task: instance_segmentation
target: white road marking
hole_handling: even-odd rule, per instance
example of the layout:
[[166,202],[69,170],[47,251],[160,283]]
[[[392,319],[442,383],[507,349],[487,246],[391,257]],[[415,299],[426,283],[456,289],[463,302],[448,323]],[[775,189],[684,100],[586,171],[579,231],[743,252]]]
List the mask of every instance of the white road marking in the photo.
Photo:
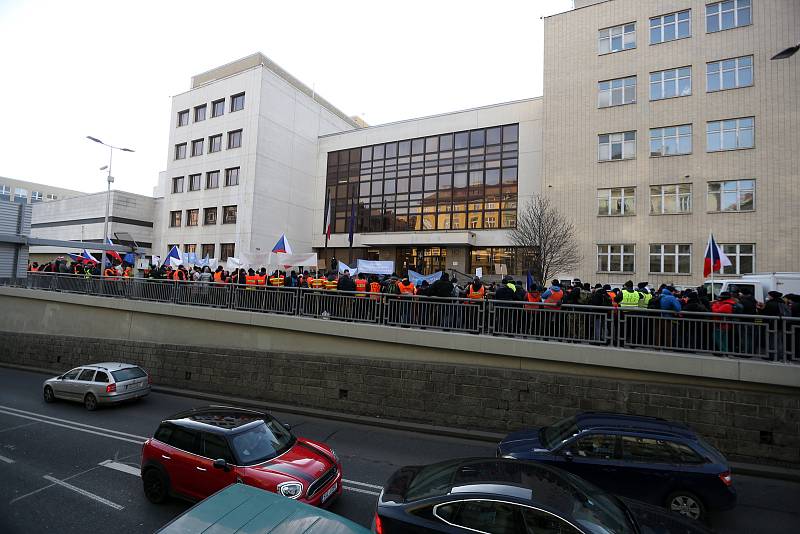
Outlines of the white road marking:
[[[101,436],[137,444],[141,445],[147,439],[139,436],[134,436],[140,439],[132,439],[122,436],[132,436],[131,434],[122,433],[114,430],[101,428],[70,421],[58,419],[53,420],[49,420],[38,414],[28,415],[24,415],[28,412],[17,413],[4,409],[0,409],[0,413],[27,419],[51,425]],[[65,421],[65,423],[55,422],[57,421]],[[103,431],[91,430],[92,428]],[[84,426],[89,428],[82,428]]]
[[342,482],[348,484],[352,484],[360,486],[382,490],[384,486],[375,485],[352,480],[344,479],[342,479]]
[[129,474],[139,477],[141,476],[140,469],[136,467],[127,464],[121,463],[111,460],[107,460],[98,464],[98,465],[106,467]]
[[362,493],[371,495],[375,496],[379,496],[381,494],[378,492],[372,491],[358,488],[350,487],[343,485],[343,489],[359,493]]
[[124,509],[124,506],[118,504],[92,493],[72,485],[48,475],[45,475],[43,478],[55,484],[71,490],[84,496],[118,510]]
[[4,456],[0,455],[0,461],[11,464],[16,462],[14,460]]

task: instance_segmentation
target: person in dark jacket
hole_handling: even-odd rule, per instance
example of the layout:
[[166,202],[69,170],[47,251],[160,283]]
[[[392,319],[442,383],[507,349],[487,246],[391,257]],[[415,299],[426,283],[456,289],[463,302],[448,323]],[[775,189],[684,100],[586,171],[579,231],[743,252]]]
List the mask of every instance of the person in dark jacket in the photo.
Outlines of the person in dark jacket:
[[[735,313],[742,315],[758,315],[758,305],[749,287],[743,286],[738,292],[738,302],[739,306],[735,309]],[[754,338],[754,326],[743,326],[741,334],[734,337],[735,350],[749,355],[755,353]],[[753,324],[756,320],[752,318],[738,318],[737,322],[749,324]]]
[[774,317],[775,327],[775,335],[770,337],[770,347],[774,352],[772,358],[783,359],[783,331],[784,333],[783,323],[778,319],[790,316],[790,311],[783,299],[783,294],[778,291],[769,291],[768,298],[760,314],[767,317]]
[[521,302],[527,300],[527,292],[522,281],[517,280],[514,285],[516,286],[515,296],[515,300]]
[[504,277],[495,292],[494,299],[504,301],[515,301],[516,288],[511,278],[509,277]]
[[[709,337],[705,328],[696,328],[682,329],[684,336],[683,342],[685,347],[692,349],[709,349]],[[689,289],[684,292],[686,299],[686,304],[681,307],[684,312],[706,313],[710,310],[700,301],[698,293],[695,290]],[[708,317],[698,316],[688,316],[689,320],[705,319]]]
[[453,285],[449,277],[448,273],[444,272],[441,277],[432,284],[428,291],[428,296],[444,298],[452,297],[453,291]]
[[337,283],[337,291],[350,291],[355,292],[356,288],[355,283],[350,276],[350,271],[346,269],[342,275],[339,279]]

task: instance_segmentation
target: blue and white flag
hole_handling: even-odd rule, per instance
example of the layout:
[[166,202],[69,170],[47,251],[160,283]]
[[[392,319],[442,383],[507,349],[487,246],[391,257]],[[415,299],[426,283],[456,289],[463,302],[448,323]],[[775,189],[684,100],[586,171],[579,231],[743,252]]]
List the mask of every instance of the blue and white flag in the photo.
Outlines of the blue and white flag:
[[427,281],[430,284],[434,284],[433,283],[441,278],[443,271],[438,271],[435,273],[428,275],[422,275],[422,274],[409,269],[408,272],[408,278],[415,286],[419,286],[423,281]]
[[[178,248],[175,244],[170,250],[166,257],[164,259],[163,265],[172,265],[175,263],[180,264],[182,261],[182,257]],[[175,259],[175,262],[170,261]]]
[[192,265],[196,265],[198,260],[195,252],[186,252],[183,259],[185,263]]

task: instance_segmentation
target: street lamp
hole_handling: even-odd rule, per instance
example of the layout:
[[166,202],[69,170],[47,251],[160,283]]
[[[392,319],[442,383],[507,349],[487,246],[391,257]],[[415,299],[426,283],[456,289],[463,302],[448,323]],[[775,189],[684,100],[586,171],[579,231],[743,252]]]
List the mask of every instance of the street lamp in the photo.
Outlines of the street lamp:
[[114,150],[120,150],[126,152],[134,152],[134,150],[127,148],[117,147],[104,143],[97,138],[90,136],[86,136],[86,138],[109,148],[110,149],[109,164],[100,168],[100,170],[108,169],[107,182],[107,186],[106,207],[104,221],[104,227],[103,246],[101,260],[101,277],[105,277],[106,252],[105,247],[108,240],[108,224],[110,205],[110,187],[114,180],[113,176],[111,174],[111,168]]
[[795,45],[787,48],[783,50],[771,58],[771,60],[777,60],[786,59],[791,57],[800,50],[800,43]]

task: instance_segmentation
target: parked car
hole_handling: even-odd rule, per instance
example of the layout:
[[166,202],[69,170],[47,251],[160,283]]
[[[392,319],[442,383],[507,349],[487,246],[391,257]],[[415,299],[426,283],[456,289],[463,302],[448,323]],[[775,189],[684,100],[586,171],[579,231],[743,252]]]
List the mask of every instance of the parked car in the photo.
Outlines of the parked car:
[[269,534],[307,533],[342,534],[369,534],[368,530],[344,518],[327,511],[314,507],[250,486],[236,483],[231,485],[200,502],[157,531],[162,534],[184,534],[204,532],[229,532]]
[[102,404],[113,404],[125,401],[139,399],[149,394],[151,387],[151,379],[147,372],[136,365],[116,362],[107,362],[81,366],[73,369],[63,374],[44,381],[43,386],[43,395],[45,402],[50,403],[58,399],[78,401],[83,403],[87,410],[92,411]]
[[721,453],[686,426],[658,418],[610,413],[586,412],[563,420],[551,426],[511,433],[498,446],[496,455],[500,457],[547,462],[577,475],[612,493],[634,498],[667,508],[693,519],[705,519],[709,509],[729,509],[735,506],[737,498],[733,485],[729,463]]
[[240,482],[316,506],[329,506],[341,493],[342,466],[333,449],[322,443],[294,436],[287,426],[280,423],[268,414],[252,410],[222,406],[210,406],[178,413],[162,421],[154,435],[143,444],[141,474],[145,494],[150,501],[160,504],[170,495],[196,500],[201,500],[235,482]]
[[618,498],[566,472],[542,463],[490,458],[452,460],[426,466],[401,467],[388,481],[379,498],[372,530],[378,534],[466,533],[518,534],[539,533],[580,534],[641,534],[645,533],[704,534],[710,532],[701,524],[641,502]]

